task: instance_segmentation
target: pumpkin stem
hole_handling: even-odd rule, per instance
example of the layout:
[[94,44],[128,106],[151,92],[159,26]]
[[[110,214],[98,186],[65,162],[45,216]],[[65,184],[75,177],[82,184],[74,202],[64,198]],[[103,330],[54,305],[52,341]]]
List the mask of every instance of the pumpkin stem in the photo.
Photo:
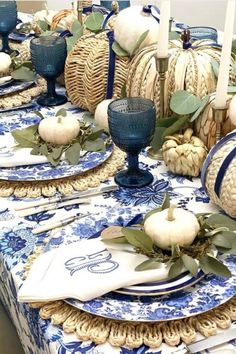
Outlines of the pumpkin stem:
[[170,205],[169,209],[168,207],[167,218],[165,218],[169,221],[171,221],[175,220],[175,218],[173,214],[174,210],[176,207],[176,205]]
[[185,131],[183,136],[184,140],[184,141],[189,142],[190,142],[191,138],[193,134],[193,130],[191,128],[187,128],[189,129],[185,129],[187,130]]

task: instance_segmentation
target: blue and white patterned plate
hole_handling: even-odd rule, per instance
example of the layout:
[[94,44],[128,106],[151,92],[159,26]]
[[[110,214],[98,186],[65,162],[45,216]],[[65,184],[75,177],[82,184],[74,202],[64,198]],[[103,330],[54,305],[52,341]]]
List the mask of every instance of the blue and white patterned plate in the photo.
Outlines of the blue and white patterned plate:
[[113,149],[113,144],[107,147],[105,152],[88,152],[82,156],[78,165],[71,165],[66,161],[61,161],[56,167],[52,167],[51,163],[45,163],[26,166],[19,166],[8,168],[0,168],[0,180],[17,181],[45,181],[68,177],[78,175],[96,167],[100,165],[108,159],[112,153]]
[[34,81],[26,82],[14,81],[10,84],[12,85],[3,86],[5,87],[0,87],[0,96],[6,95],[14,93],[25,90],[34,85],[35,84]]
[[236,293],[236,256],[229,256],[223,261],[230,269],[232,273],[232,277],[228,279],[223,278],[213,275],[208,275],[201,280],[196,284],[184,290],[176,292],[172,294],[160,296],[132,296],[120,294],[113,292],[107,294],[89,301],[83,302],[77,300],[71,299],[65,301],[75,307],[86,312],[103,317],[118,320],[146,322],[154,322],[175,320],[197,315],[206,312],[219,306],[233,297]]
[[[89,313],[103,317],[117,320],[140,321],[146,322],[174,320],[192,316],[206,312],[226,302],[236,294],[236,256],[231,255],[224,259],[224,263],[229,267],[232,273],[232,277],[228,279],[213,275],[207,275],[196,284],[189,287],[183,290],[166,295],[158,296],[133,296],[120,294],[112,292],[92,300],[84,302],[72,299],[65,300],[66,302],[77,308]],[[111,225],[127,226],[130,222],[137,223],[137,219],[134,218],[137,214],[144,215],[151,209],[146,207],[127,207],[119,206],[109,207],[100,208],[100,212],[96,214],[92,214],[69,225],[62,230],[58,231],[47,245],[46,250],[48,251],[56,247],[62,243],[66,244],[77,241],[80,239],[98,237],[104,228]],[[219,257],[223,259],[223,255]]]
[[168,294],[185,289],[195,284],[199,281],[205,276],[204,272],[200,270],[195,278],[189,272],[185,272],[174,278],[153,282],[135,285],[128,287],[126,287],[116,290],[117,293],[129,295],[144,296],[155,296]]

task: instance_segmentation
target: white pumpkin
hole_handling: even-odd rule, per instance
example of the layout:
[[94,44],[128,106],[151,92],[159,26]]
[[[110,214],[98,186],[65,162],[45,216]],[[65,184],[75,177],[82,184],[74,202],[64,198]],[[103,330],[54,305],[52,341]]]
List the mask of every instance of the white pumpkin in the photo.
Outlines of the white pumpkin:
[[200,228],[198,221],[195,215],[190,212],[180,208],[175,208],[172,205],[171,207],[160,212],[156,212],[148,217],[144,224],[144,229],[146,233],[150,236],[155,244],[159,247],[163,249],[167,249],[176,244],[183,246],[192,244]]
[[118,15],[115,21],[114,26],[114,37],[116,41],[120,46],[130,54],[132,54],[138,40],[143,33],[149,30],[148,34],[144,41],[141,43],[140,48],[142,48],[152,44],[157,43],[159,25],[156,19],[149,13],[143,13],[143,6],[131,6],[121,11]]
[[49,24],[53,23],[52,22],[53,17],[56,15],[57,11],[45,9],[46,10],[43,10],[39,11],[34,14],[34,19],[33,17],[34,22],[41,21],[45,21]]
[[3,52],[0,52],[0,72],[1,74],[4,73],[8,72],[10,68],[10,66],[12,62],[10,55],[7,54]]
[[76,138],[80,130],[80,126],[79,122],[75,117],[63,116],[53,116],[55,117],[46,118],[40,121],[38,129],[39,134],[42,139],[47,142],[57,145],[65,145],[71,142],[75,138]]
[[232,99],[230,103],[229,110],[229,117],[233,125],[236,126],[236,94],[235,94]]
[[96,124],[102,128],[108,128],[108,105],[114,100],[112,99],[107,99],[105,100],[104,100],[97,105],[95,112],[94,117]]

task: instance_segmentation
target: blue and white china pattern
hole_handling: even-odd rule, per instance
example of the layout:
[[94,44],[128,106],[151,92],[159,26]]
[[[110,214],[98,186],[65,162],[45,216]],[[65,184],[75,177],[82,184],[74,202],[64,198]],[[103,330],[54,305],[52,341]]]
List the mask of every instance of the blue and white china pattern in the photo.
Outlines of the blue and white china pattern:
[[[47,163],[24,166],[20,166],[5,168],[0,168],[0,179],[12,181],[17,181],[50,180],[72,176],[80,174],[98,166],[109,158],[113,150],[113,145],[111,145],[106,147],[106,152],[88,152],[82,156],[78,165],[71,165],[66,161],[61,161],[58,166],[52,168],[51,164]],[[39,117],[32,112],[26,115],[20,111],[18,116],[17,114],[11,117],[11,123],[8,116],[2,117],[0,124],[0,134],[4,136],[4,133],[30,125],[35,124],[39,122]],[[0,146],[0,156],[5,156],[11,153],[6,146]],[[45,109],[41,112],[47,117],[55,114],[55,111],[51,110],[47,111]],[[76,109],[72,114],[76,112],[79,116],[80,110]]]
[[34,83],[33,81],[27,82],[14,81],[10,83],[8,84],[10,85],[6,85],[2,87],[0,87],[0,96],[7,95],[11,93],[15,93],[21,91],[22,91],[34,85]]
[[[1,283],[0,292],[0,298],[15,325],[26,354],[152,354],[170,354],[175,350],[164,344],[159,348],[151,349],[144,345],[136,349],[130,349],[125,347],[115,348],[108,343],[97,345],[90,341],[84,342],[79,341],[75,334],[66,334],[61,327],[52,325],[50,320],[44,320],[40,319],[38,310],[30,308],[27,304],[21,304],[17,302],[17,292],[23,281],[24,273],[23,269],[28,257],[37,246],[43,246],[45,251],[82,239],[90,237],[97,237],[102,229],[109,225],[116,224],[124,227],[136,215],[145,213],[162,202],[165,192],[169,192],[172,202],[195,212],[213,211],[217,209],[209,201],[202,190],[200,181],[197,177],[189,179],[175,176],[167,171],[163,163],[157,163],[149,159],[143,154],[140,159],[142,163],[149,167],[155,176],[155,180],[151,186],[143,188],[142,192],[120,188],[115,192],[100,196],[93,197],[90,206],[83,205],[78,208],[69,209],[63,208],[53,211],[40,213],[24,218],[19,218],[14,210],[14,204],[21,200],[15,197],[1,198],[0,219],[0,279]],[[81,308],[92,313],[103,314],[108,317],[132,319],[136,318],[152,320],[179,318],[192,315],[213,308],[236,294],[236,257],[227,257],[227,263],[233,271],[234,275],[231,279],[227,280],[210,275],[206,277],[193,287],[171,294],[159,297],[141,297],[138,303],[137,298],[116,293],[111,293],[89,302],[81,303]],[[1,117],[0,128],[0,135],[22,126],[26,126],[37,122],[38,118],[33,112],[21,110],[8,117]],[[79,212],[90,213],[87,217],[74,222],[57,231],[33,235],[32,229],[47,222],[51,222]],[[231,340],[231,344],[222,345],[223,350],[236,348],[236,342]],[[73,113],[78,114],[80,110],[73,108],[68,102],[67,106]],[[47,115],[54,115],[53,109],[48,109]],[[44,242],[49,236],[49,241],[46,247]],[[183,349],[182,343],[178,349]],[[46,109],[40,111],[45,114]],[[33,200],[25,199],[25,202]]]

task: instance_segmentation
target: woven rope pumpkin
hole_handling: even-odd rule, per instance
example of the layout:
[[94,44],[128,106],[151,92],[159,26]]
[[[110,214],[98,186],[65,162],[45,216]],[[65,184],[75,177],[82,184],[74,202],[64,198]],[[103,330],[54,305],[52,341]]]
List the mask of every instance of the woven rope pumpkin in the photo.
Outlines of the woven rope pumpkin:
[[[110,68],[109,52],[110,54],[108,32],[103,32],[97,35],[92,34],[81,37],[74,46],[67,58],[65,69],[65,82],[68,95],[70,98],[72,103],[82,108],[87,109],[91,112],[95,111],[97,105],[106,98],[106,94],[108,82],[108,73]],[[129,57],[120,57],[116,56],[115,63],[115,69],[113,89],[113,97],[120,97],[122,88],[126,80],[130,61]]]
[[[208,104],[204,110],[195,122],[194,127],[194,129],[195,135],[199,137],[204,143],[207,147],[209,150],[216,142],[216,124],[214,120],[213,119],[213,112],[211,107],[211,103],[214,102],[215,98],[215,93],[213,93]],[[226,121],[223,122],[222,127],[222,137],[224,136],[234,129],[235,129],[229,118],[229,112],[227,112],[227,117]],[[228,101],[229,105],[232,98],[232,97],[229,96]]]
[[236,217],[236,129],[223,138],[212,148],[205,161],[202,170],[202,183],[205,187],[208,194],[212,201],[222,208],[226,213],[233,217]]
[[[185,49],[182,48],[182,41],[170,41],[170,50],[169,69],[167,74],[165,98],[166,115],[168,112],[170,99],[174,92],[181,90],[185,90],[198,96],[203,97],[209,93],[214,92],[216,87],[216,80],[211,63],[212,58],[219,62],[220,60],[221,52],[219,48],[209,46],[207,40],[193,42],[193,48]],[[155,103],[158,117],[159,113],[159,90],[159,76],[156,72],[156,59],[157,45],[152,45],[138,52],[134,57],[131,63],[127,80],[127,94],[130,96],[140,96],[152,99]],[[230,77],[233,82],[236,79],[231,70]],[[236,62],[232,56],[232,64]]]

